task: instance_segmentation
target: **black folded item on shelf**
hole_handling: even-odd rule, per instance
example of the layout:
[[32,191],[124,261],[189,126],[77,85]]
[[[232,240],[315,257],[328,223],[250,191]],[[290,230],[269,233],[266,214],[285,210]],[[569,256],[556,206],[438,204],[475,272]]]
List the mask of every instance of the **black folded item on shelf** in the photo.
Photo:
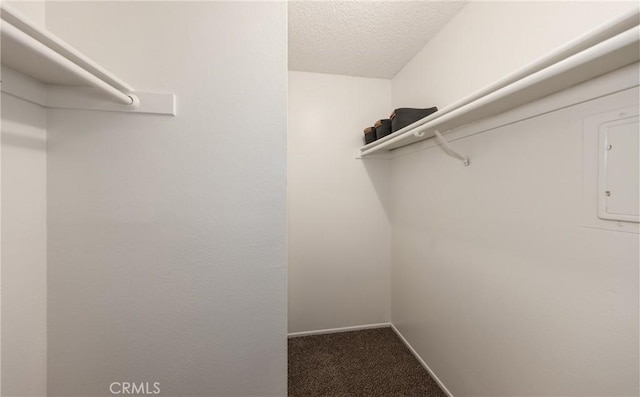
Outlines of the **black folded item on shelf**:
[[364,143],[367,144],[374,142],[377,138],[376,135],[376,131],[375,127],[369,127],[365,129],[364,130]]
[[379,120],[373,125],[376,129],[376,139],[379,139],[392,133],[392,124],[390,119],[381,119],[383,120]]
[[417,121],[430,115],[438,110],[437,107],[432,107],[424,109],[410,108],[399,108],[394,110],[390,117],[391,121],[391,129],[393,133]]

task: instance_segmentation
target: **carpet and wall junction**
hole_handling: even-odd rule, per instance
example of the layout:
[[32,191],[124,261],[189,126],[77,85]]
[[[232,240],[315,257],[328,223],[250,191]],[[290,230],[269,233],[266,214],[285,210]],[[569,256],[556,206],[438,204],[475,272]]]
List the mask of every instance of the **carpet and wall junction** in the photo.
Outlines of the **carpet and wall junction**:
[[444,393],[390,327],[384,328],[290,338],[288,342],[288,397],[310,397],[314,396],[335,397],[353,397],[357,396],[378,397],[398,397],[402,396],[421,397],[447,397]]

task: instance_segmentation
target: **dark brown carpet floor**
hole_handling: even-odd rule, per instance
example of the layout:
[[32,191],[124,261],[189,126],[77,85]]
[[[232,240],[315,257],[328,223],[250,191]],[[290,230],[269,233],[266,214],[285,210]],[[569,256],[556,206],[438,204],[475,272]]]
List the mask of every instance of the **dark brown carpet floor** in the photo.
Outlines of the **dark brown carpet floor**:
[[447,397],[390,327],[376,329],[292,338],[288,339],[288,397],[328,396],[333,397],[361,396],[372,397],[414,396]]

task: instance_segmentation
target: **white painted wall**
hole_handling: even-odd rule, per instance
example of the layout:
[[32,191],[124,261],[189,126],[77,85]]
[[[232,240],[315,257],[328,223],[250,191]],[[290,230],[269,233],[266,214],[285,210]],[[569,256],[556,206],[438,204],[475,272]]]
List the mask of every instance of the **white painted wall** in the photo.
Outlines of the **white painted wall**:
[[28,18],[32,21],[42,26],[45,26],[45,13],[46,9],[45,5],[45,1],[17,0],[6,1],[10,6]]
[[362,130],[379,119],[388,117],[390,106],[390,80],[385,80],[300,72],[289,72],[288,125],[288,165],[289,287],[288,311],[289,333],[388,322],[390,318],[390,233],[388,215],[385,211],[388,201],[388,162],[384,160],[354,160],[355,148],[362,146]]
[[[2,177],[1,210],[2,214],[1,235],[3,249],[0,256],[0,270],[2,274],[0,288],[2,299],[0,335],[1,342],[0,391],[3,396],[42,396],[46,394],[46,340],[46,148],[46,111],[38,106],[2,94],[2,157]],[[45,26],[45,1],[7,1],[10,5],[35,23]]]
[[[472,163],[467,169],[435,147],[392,159],[391,180],[391,212],[393,236],[392,321],[455,397],[486,395],[582,395],[617,396],[638,395],[638,234],[583,228],[581,220],[582,184],[582,119],[587,115],[638,103],[636,90],[455,141],[456,148],[471,155]],[[620,3],[479,3],[468,4],[392,81],[392,103],[396,106],[444,106],[497,79],[594,26],[638,4]]]
[[392,163],[393,270],[392,321],[455,397],[487,395],[588,396],[629,396],[638,394],[638,253],[640,248],[637,234],[583,227],[581,219],[582,185],[582,122],[586,116],[631,105],[638,107],[637,90],[521,122],[455,141],[456,148],[471,155],[472,163],[467,169],[435,147],[394,159]]
[[1,200],[2,222],[1,226],[2,244],[1,266],[2,316],[2,353],[1,368],[3,396],[44,396],[46,392],[47,335],[46,320],[47,271],[46,250],[47,246],[46,225],[46,111],[41,107],[2,93],[1,124],[1,171],[2,191]]
[[47,27],[140,90],[175,92],[178,102],[178,117],[61,110],[48,112],[49,276],[49,396],[109,396],[109,384],[115,381],[160,382],[161,396],[281,396],[286,394],[286,8],[284,3],[190,2],[54,2],[47,5]]
[[536,1],[525,2],[515,1],[478,1],[467,4],[393,79],[392,92],[392,103],[394,107],[421,107],[436,106],[442,108],[499,79],[587,31],[638,6],[638,2]]

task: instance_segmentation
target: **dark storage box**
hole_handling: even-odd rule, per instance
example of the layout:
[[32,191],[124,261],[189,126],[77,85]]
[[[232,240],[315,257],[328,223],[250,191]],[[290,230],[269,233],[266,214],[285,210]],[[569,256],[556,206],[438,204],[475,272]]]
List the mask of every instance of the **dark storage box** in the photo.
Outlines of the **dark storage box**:
[[364,130],[364,143],[367,144],[374,142],[377,138],[376,137],[376,129],[373,127],[369,127]]
[[401,108],[395,109],[391,116],[392,132],[395,132],[423,118],[424,118],[437,111],[437,107],[430,108],[423,109],[407,108]]
[[376,129],[376,139],[379,139],[390,134],[391,134],[392,124],[390,119],[385,119],[381,120],[378,120],[374,125]]

